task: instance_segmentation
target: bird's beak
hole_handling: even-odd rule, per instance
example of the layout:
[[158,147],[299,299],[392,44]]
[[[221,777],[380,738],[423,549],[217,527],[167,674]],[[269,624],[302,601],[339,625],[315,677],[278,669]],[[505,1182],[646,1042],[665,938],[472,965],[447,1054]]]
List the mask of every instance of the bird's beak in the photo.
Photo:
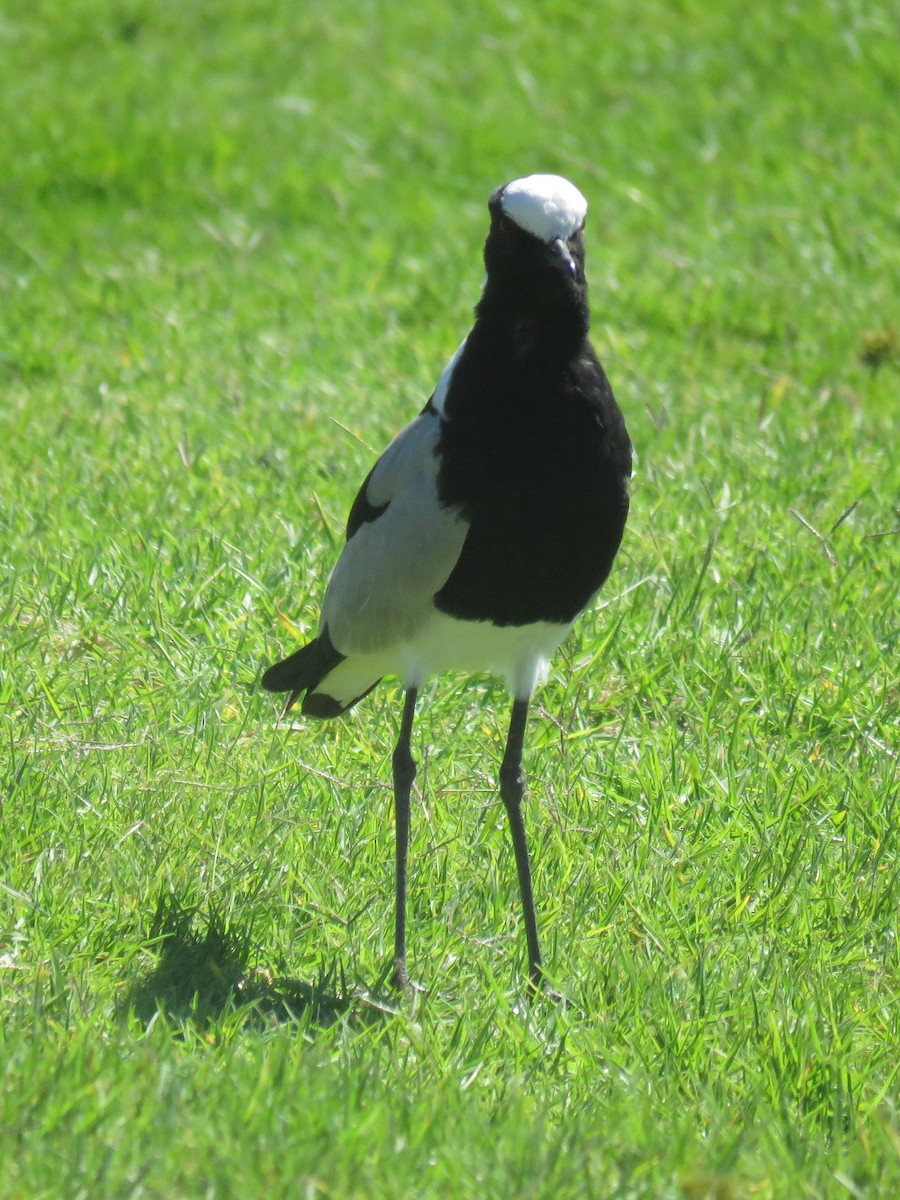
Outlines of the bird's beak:
[[560,238],[553,241],[550,246],[553,256],[553,262],[562,269],[569,275],[574,278],[577,273],[577,266],[565,240]]

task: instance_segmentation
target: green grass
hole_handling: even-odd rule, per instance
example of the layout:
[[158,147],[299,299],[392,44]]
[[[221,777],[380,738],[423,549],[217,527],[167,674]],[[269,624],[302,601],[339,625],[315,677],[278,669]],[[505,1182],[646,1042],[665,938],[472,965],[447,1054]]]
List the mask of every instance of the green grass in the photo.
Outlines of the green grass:
[[[692,1200],[895,1197],[900,1193],[898,874],[897,421],[900,251],[896,182],[900,148],[896,10],[884,1],[509,3],[151,3],[140,0],[11,0],[0,12],[0,1192],[2,1197],[605,1197]],[[392,937],[391,753],[400,711],[389,682],[343,723],[283,725],[257,683],[262,666],[296,643],[278,614],[309,630],[353,495],[376,450],[418,409],[471,320],[490,188],[531,170],[561,170],[586,192],[594,336],[639,451],[629,532],[608,589],[560,653],[530,727],[528,820],[547,969],[567,1001],[527,1004],[515,871],[495,784],[508,702],[496,682],[446,677],[429,689],[415,733],[421,768],[411,844],[410,969],[425,991],[397,1004],[382,985]]]

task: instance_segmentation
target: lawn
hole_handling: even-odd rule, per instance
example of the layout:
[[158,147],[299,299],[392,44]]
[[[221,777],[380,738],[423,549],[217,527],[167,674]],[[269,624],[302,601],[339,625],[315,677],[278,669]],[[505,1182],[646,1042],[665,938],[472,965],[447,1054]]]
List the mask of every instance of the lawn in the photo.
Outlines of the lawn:
[[[888,0],[721,0],[520,0],[215,4],[208,0],[7,0],[0,18],[0,1198],[646,1198],[656,1200],[874,1199],[900,1196],[900,1044],[898,678],[900,279],[900,20]],[[420,702],[410,867],[409,967],[422,991],[398,999],[385,984],[392,942],[393,852],[390,757],[399,721],[398,687],[390,679],[342,722],[281,721],[259,675],[312,629],[352,496],[380,446],[420,408],[472,318],[491,188],[539,169],[568,175],[591,201],[586,238],[595,343],[625,412],[638,455],[629,528],[612,578],[558,655],[529,727],[527,817],[547,971],[562,999],[528,1001],[515,871],[496,781],[509,700],[490,677],[434,679]]]

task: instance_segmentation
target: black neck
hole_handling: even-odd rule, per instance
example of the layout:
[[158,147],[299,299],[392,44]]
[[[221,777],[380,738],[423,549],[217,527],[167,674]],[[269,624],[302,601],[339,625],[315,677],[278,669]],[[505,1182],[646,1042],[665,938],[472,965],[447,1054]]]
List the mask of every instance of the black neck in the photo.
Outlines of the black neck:
[[476,307],[476,330],[489,335],[496,345],[503,346],[516,358],[568,359],[579,350],[588,335],[589,317],[586,286],[576,287],[564,277],[549,280],[546,288],[539,291],[517,287],[505,281],[494,280],[489,276],[482,295]]

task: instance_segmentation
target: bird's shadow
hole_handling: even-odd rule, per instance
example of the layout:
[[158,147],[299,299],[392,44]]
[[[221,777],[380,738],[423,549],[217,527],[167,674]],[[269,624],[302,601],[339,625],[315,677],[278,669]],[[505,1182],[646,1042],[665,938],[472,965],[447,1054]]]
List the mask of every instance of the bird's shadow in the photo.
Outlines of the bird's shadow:
[[323,1028],[346,1019],[370,1021],[395,1015],[398,1009],[392,1000],[349,988],[339,967],[321,968],[313,982],[276,976],[267,970],[250,964],[253,943],[251,936],[214,912],[204,918],[196,907],[187,906],[175,896],[166,893],[158,901],[145,944],[157,961],[138,976],[124,994],[121,1009],[148,1025],[162,1014],[177,1025],[188,1024],[204,1030],[229,1013],[239,1013],[249,1025],[303,1023],[306,1027]]

